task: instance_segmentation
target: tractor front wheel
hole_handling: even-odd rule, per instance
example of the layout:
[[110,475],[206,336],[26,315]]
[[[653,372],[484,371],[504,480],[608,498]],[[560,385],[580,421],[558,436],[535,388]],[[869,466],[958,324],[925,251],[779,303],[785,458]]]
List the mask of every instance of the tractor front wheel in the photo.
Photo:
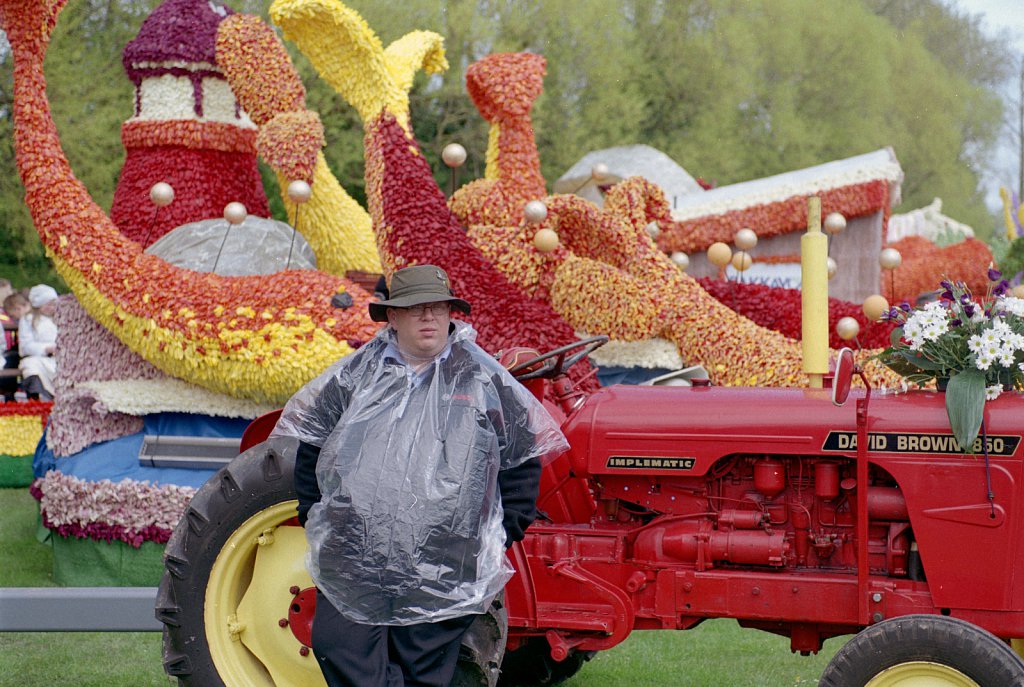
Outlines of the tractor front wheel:
[[819,681],[820,687],[909,687],[920,685],[935,687],[1024,687],[1024,664],[1005,642],[975,625],[955,618],[931,615],[910,615],[887,620],[867,628],[855,636],[834,656]]
[[536,687],[556,685],[567,680],[578,672],[586,662],[592,658],[596,652],[573,649],[563,661],[555,661],[551,656],[549,643],[542,637],[530,637],[516,650],[506,652],[502,666],[501,678],[499,683],[500,687]]
[[[157,595],[156,616],[164,625],[164,670],[187,687],[309,687],[326,684],[310,648],[310,631],[316,595],[304,563],[308,544],[295,516],[297,503],[293,479],[296,441],[273,439],[248,449],[208,480],[193,497],[164,551],[165,572]],[[507,630],[507,615],[499,599],[473,623],[462,644],[455,685],[466,687],[496,687]]]

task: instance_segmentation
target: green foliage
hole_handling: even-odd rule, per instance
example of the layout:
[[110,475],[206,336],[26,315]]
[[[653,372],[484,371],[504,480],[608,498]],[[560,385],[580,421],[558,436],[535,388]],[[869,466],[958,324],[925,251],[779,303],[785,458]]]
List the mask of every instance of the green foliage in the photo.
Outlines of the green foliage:
[[[447,191],[452,173],[439,160],[444,145],[457,140],[470,154],[458,174],[459,184],[484,175],[487,127],[470,100],[463,85],[467,66],[490,52],[526,50],[544,54],[549,64],[544,91],[532,111],[543,172],[550,183],[589,150],[644,142],[666,152],[690,172],[723,185],[770,175],[892,146],[905,171],[902,209],[913,209],[941,196],[947,213],[987,236],[997,223],[980,196],[979,181],[987,166],[1004,107],[995,90],[1010,63],[1006,41],[984,37],[978,21],[936,0],[407,0],[400,11],[377,0],[348,0],[386,44],[415,29],[441,32],[451,68],[443,76],[418,76],[411,97],[413,126],[438,181]],[[50,100],[71,166],[103,208],[109,206],[123,157],[118,131],[131,112],[132,90],[120,63],[121,50],[158,0],[71,0],[62,17],[47,62]],[[20,285],[53,279],[26,210],[14,165],[10,118],[10,52],[0,58],[0,271]],[[319,112],[327,133],[327,162],[352,197],[364,202],[362,126],[353,110],[317,76],[306,60],[289,46],[306,87],[308,107]],[[228,0],[233,9],[267,16],[268,0]],[[276,217],[282,218],[273,176],[263,172]]]
[[1012,279],[1017,275],[1024,271],[1024,240],[1018,238],[1008,243],[1004,257],[997,259],[997,263],[1000,269],[1008,278]]
[[949,380],[946,393],[945,404],[953,433],[964,452],[969,452],[977,437],[982,423],[985,398],[986,375],[982,370],[968,369],[952,375]]

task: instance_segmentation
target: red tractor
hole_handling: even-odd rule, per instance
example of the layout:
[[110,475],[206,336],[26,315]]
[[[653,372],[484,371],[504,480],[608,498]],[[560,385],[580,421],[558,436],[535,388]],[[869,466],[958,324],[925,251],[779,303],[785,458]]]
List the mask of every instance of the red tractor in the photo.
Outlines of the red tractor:
[[[553,684],[575,673],[593,653],[616,645],[636,629],[689,629],[709,618],[734,618],[742,625],[790,637],[792,651],[816,653],[828,637],[857,633],[830,662],[819,684],[836,687],[917,685],[1024,686],[1024,665],[1009,642],[1024,635],[1024,584],[1014,574],[1024,542],[1024,459],[1021,398],[1010,393],[986,405],[983,436],[965,456],[951,433],[941,392],[879,393],[856,389],[842,406],[854,370],[850,355],[841,356],[832,389],[715,388],[698,382],[691,386],[611,386],[588,395],[575,388],[564,370],[605,340],[596,338],[528,360],[513,369],[561,422],[572,449],[545,469],[539,501],[542,516],[508,554],[517,571],[503,596],[466,637],[458,685]],[[165,627],[165,669],[186,685],[319,685],[319,669],[308,648],[314,591],[304,567],[305,535],[294,520],[296,502],[292,482],[294,447],[264,440],[275,418],[254,422],[242,445],[252,445],[197,493],[166,549],[166,568],[156,612]]]

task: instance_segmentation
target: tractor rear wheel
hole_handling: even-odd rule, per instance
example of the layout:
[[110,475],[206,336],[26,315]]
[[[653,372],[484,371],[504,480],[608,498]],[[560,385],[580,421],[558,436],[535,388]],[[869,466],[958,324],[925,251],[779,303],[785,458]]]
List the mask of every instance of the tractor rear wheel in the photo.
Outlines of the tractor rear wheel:
[[820,687],[909,687],[913,685],[928,685],[932,687],[1019,687],[1024,685],[1024,664],[1005,642],[975,625],[955,618],[932,615],[910,615],[890,619],[869,627],[855,636],[834,656],[819,681]]
[[576,674],[597,652],[572,649],[564,661],[555,661],[550,654],[550,647],[546,639],[539,637],[528,638],[517,650],[506,652],[502,666],[501,678],[499,682],[500,687],[544,687],[561,683]]
[[[293,479],[296,442],[273,439],[248,449],[208,480],[195,494],[165,548],[165,572],[157,595],[156,616],[164,625],[164,670],[186,687],[312,687],[325,684],[318,664],[307,646],[315,594],[305,565],[306,535],[295,519],[297,502]],[[455,684],[464,687],[496,687],[507,630],[507,614],[499,601],[470,627],[461,649]]]

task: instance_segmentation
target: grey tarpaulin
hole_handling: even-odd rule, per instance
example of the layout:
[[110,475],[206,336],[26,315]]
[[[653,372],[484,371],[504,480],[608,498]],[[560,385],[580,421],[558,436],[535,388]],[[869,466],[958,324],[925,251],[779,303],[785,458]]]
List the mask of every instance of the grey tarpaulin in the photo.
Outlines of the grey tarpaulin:
[[490,355],[474,343],[475,331],[466,323],[456,321],[446,349],[421,377],[399,362],[391,328],[383,328],[374,339],[301,389],[286,405],[273,436],[291,436],[322,448],[316,471],[322,498],[310,511],[306,527],[310,550],[307,563],[314,582],[343,615],[358,623],[405,625],[483,612],[513,573],[504,553],[502,509],[496,483],[498,471],[515,467],[533,458],[552,459],[568,447],[556,423],[537,400]]
[[310,246],[304,237],[283,222],[249,215],[241,224],[231,225],[224,218],[203,220],[179,226],[159,239],[146,249],[147,253],[155,255],[176,266],[203,272],[214,272],[222,276],[238,276],[258,274],[270,274],[287,269],[316,269],[316,259]]

